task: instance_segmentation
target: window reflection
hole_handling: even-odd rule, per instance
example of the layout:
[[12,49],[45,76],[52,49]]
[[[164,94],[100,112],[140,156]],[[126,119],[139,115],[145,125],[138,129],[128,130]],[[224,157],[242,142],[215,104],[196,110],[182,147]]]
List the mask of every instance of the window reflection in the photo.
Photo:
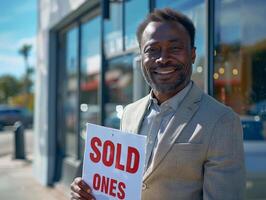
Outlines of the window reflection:
[[[86,22],[81,26],[81,61],[80,84],[80,125],[81,137],[85,140],[86,126],[87,122],[95,124],[100,124],[99,114],[100,116],[100,110],[98,97],[99,89],[99,83],[101,59],[100,54],[100,18],[98,15],[97,17]],[[84,140],[82,140],[82,147],[81,153],[84,149]]]
[[214,79],[214,94],[217,99],[230,106],[241,115],[244,132],[244,139],[249,140],[264,140],[266,132],[266,78],[266,24],[263,22],[266,16],[265,9],[266,2],[261,0],[250,1],[246,0],[245,1],[235,0],[231,1],[221,0],[216,0],[215,33],[215,65],[213,77]]
[[148,12],[148,1],[138,0],[133,0],[129,1],[125,1],[125,45],[126,49],[129,49],[138,47],[137,41],[136,34],[137,27],[142,20],[144,19]]
[[76,157],[77,141],[76,133],[77,127],[77,104],[78,106],[77,98],[78,84],[77,86],[78,78],[77,74],[78,72],[78,54],[77,56],[78,48],[78,33],[77,28],[73,28],[65,33],[65,46],[66,46],[65,51],[65,64],[63,72],[63,78],[64,76],[63,83],[63,98],[61,99],[63,102],[64,113],[63,122],[63,131],[66,135],[66,155]]
[[122,28],[122,3],[116,2],[110,2],[110,19],[104,21],[104,45],[106,56],[108,57],[122,51],[123,47]]
[[180,11],[188,16],[193,22],[195,26],[196,30],[195,43],[197,56],[193,68],[192,78],[197,84],[199,86],[203,89],[207,86],[204,85],[205,76],[206,72],[206,65],[205,56],[206,42],[205,38],[206,32],[206,26],[205,22],[206,16],[205,1],[203,0],[182,0],[178,1],[174,0],[157,0],[156,3],[156,7],[160,8],[169,7],[178,11]]
[[133,79],[133,69],[132,71],[133,55],[131,54],[120,57],[111,59],[108,63],[108,68],[106,71],[105,79],[107,90],[106,89],[107,95],[107,100],[105,108],[106,112],[106,116],[105,123],[106,126],[115,128],[119,128],[121,116],[122,116],[123,107],[132,101],[133,85],[132,83]]

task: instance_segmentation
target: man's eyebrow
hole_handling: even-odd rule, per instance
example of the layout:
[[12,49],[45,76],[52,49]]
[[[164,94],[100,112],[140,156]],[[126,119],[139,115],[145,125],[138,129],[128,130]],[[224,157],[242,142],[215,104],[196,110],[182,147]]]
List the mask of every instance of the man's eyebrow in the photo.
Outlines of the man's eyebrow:
[[181,43],[182,43],[182,40],[178,39],[173,39],[168,41],[172,42]]
[[[176,39],[167,40],[170,42],[182,43],[182,40],[178,38],[174,38]],[[161,42],[159,41],[150,41],[145,44],[146,45],[151,45],[156,44]]]
[[150,41],[146,43],[145,42],[144,46],[152,45],[160,43],[157,41]]
[[[144,43],[144,47],[145,47],[158,44],[159,43],[161,42],[159,41],[148,41],[145,45]],[[173,39],[167,41],[170,41],[168,42],[174,43],[178,43],[183,44],[182,40],[178,38]]]

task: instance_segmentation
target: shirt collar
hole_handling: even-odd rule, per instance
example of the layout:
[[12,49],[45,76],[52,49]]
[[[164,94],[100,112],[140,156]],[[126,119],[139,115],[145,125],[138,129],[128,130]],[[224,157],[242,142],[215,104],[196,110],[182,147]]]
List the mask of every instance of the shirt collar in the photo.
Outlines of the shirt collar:
[[[190,80],[189,84],[175,95],[166,101],[161,104],[160,107],[169,107],[173,109],[173,110],[177,110],[177,109],[182,101],[185,97],[191,88],[193,84],[192,80],[191,82]],[[154,104],[158,105],[158,103],[157,99],[153,96],[152,89],[149,95],[149,100],[148,109],[150,109],[151,105]]]

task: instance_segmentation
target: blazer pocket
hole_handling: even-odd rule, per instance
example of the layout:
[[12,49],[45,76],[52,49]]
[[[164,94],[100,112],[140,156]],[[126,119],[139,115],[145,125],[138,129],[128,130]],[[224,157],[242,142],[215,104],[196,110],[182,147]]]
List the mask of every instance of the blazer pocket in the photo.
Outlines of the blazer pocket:
[[202,175],[202,171],[203,163],[204,159],[202,158],[204,157],[203,144],[180,143],[175,143],[172,150],[173,155],[175,155],[176,164],[176,168],[178,173],[179,178],[184,179],[193,180],[197,180],[201,179]]

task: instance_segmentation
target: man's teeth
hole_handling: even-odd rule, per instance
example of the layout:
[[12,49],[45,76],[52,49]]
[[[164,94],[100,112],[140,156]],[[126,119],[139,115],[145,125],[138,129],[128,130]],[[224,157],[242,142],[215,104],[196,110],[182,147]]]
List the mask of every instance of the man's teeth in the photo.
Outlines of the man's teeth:
[[161,74],[169,74],[175,71],[174,69],[172,70],[168,70],[160,71],[156,71],[156,73]]

